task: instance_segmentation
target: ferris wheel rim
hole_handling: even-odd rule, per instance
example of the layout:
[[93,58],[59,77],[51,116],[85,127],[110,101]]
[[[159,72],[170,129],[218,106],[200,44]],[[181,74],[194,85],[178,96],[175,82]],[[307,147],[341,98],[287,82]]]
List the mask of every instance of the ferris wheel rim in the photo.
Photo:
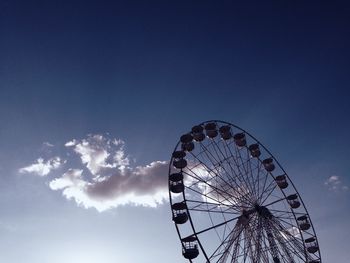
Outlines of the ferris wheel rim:
[[[305,212],[304,214],[309,221],[311,230],[314,234],[313,237],[318,245],[318,241],[315,229],[308,211],[301,196],[298,191],[294,184],[287,173],[274,155],[257,139],[251,134],[244,129],[234,124],[225,121],[217,120],[209,120],[196,125],[199,126],[203,126],[209,123],[224,124],[234,128],[242,132],[247,135],[257,143],[275,162],[284,174],[288,180],[298,197]],[[201,242],[201,240],[198,236],[198,232],[195,228],[194,223],[191,217],[191,213],[187,205],[186,206],[186,210],[191,227],[193,231],[192,236],[196,238],[197,242],[207,261],[210,262],[210,258],[206,254],[206,252]],[[306,261],[308,256],[306,249],[305,239],[303,236],[303,232],[298,223],[296,213],[291,209],[296,225],[303,241],[304,250],[305,254]],[[170,181],[169,184],[169,194],[170,206],[172,207],[173,204],[172,199],[172,194],[170,190]],[[180,240],[184,239],[180,232],[177,224],[175,224],[176,229]],[[169,166],[169,177],[171,173],[171,166],[173,162],[174,157],[172,157]],[[182,196],[185,203],[187,204],[187,199],[184,190]],[[181,143],[179,140],[174,149],[174,153],[176,151]],[[321,257],[320,251],[318,251],[318,262],[322,262]],[[282,188],[280,191],[283,194],[285,201],[287,197]],[[275,177],[269,172],[268,175],[275,179]],[[182,243],[181,241],[183,249],[185,249],[183,241]],[[192,262],[192,259],[187,259],[191,262]],[[260,158],[258,162],[261,162]]]

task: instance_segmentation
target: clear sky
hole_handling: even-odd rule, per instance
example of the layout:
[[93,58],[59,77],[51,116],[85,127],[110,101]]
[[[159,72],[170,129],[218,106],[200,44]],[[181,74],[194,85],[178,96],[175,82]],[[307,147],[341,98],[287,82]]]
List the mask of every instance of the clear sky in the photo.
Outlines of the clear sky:
[[[345,262],[349,261],[350,211],[349,144],[350,50],[350,4],[344,1],[239,1],[12,1],[0,0],[0,260],[15,263],[85,263],[184,262],[164,188],[167,178],[166,164],[180,135],[190,130],[192,126],[206,120],[217,119],[231,122],[249,131],[269,148],[289,174],[299,191],[311,215],[319,239],[323,262]],[[109,184],[89,192],[83,191],[85,185],[116,169],[124,169],[131,180],[111,179]],[[147,180],[140,185],[139,174],[146,175]]]

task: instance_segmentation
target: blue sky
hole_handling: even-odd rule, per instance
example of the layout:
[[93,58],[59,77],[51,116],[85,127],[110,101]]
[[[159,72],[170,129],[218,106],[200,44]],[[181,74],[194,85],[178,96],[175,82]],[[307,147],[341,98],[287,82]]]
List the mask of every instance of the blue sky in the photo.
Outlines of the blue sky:
[[[73,150],[63,145],[76,138],[78,144],[97,134],[123,140],[123,151],[134,174],[136,166],[145,167],[155,161],[168,161],[179,136],[196,124],[206,120],[219,119],[231,122],[249,131],[271,150],[287,171],[300,192],[312,217],[318,236],[324,262],[345,261],[350,257],[348,249],[349,223],[349,164],[348,160],[350,124],[349,119],[350,20],[348,15],[350,7],[346,1],[321,2],[233,1],[92,1],[0,1],[0,121],[0,231],[1,261],[17,263],[93,262],[165,262],[184,262],[167,201],[152,208],[131,204],[111,208],[101,212],[92,207],[87,209],[64,197],[61,190],[53,191],[49,184],[70,168],[78,167],[87,169]],[[20,172],[21,168],[35,164],[40,156],[45,162],[58,155],[66,166],[55,169],[43,177],[29,172]],[[325,185],[330,178],[334,179],[332,183]]]

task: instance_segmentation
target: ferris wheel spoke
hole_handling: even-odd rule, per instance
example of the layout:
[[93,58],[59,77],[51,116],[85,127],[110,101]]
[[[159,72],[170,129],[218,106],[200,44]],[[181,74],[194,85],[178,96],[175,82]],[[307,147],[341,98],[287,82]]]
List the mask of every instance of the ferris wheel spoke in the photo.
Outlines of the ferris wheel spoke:
[[[241,172],[237,164],[236,158],[233,154],[229,146],[233,144],[227,144],[226,141],[223,145],[224,151],[225,153],[222,152],[223,155],[225,155],[225,160],[227,160],[227,164],[229,167],[232,174],[231,176],[232,180],[237,184],[235,185],[239,185],[236,181],[237,178],[240,184],[244,184],[251,192],[252,190],[245,180],[244,177],[244,176]],[[236,166],[238,171],[235,170],[232,165],[231,160],[233,161]],[[232,175],[236,176],[233,179]]]
[[[232,160],[238,164],[237,159],[239,159],[241,160],[241,168],[242,166],[244,170],[245,169],[244,164],[247,164],[248,167],[249,159],[243,162],[243,160],[240,154],[240,152],[238,149],[239,155],[238,157],[237,154],[237,150],[235,156],[233,156],[231,149],[230,151],[231,155],[227,155],[227,152],[224,143],[222,143],[224,150],[225,148],[225,154],[222,150],[221,147],[218,146],[218,144],[216,144],[219,151],[224,161],[225,160]],[[238,172],[241,176],[246,186],[250,188],[251,193],[255,194],[254,193],[252,186],[252,185],[249,181],[249,179],[248,172],[242,173],[240,169],[239,168],[240,166],[237,166],[238,170]],[[234,171],[230,162],[227,162],[231,169],[231,172]],[[218,157],[219,155],[216,149],[215,150],[215,151]]]
[[[255,199],[254,201],[257,199],[256,190],[253,183],[253,176],[248,176],[253,174],[249,174],[248,167],[248,166],[250,162],[250,159],[248,154],[246,161],[245,159],[244,162],[242,156],[241,151],[245,151],[246,147],[244,147],[241,149],[240,149],[236,147],[235,150],[237,154],[238,152],[238,157],[237,159],[241,161],[241,166],[239,167],[243,167],[244,173],[246,180],[250,186],[252,193]],[[245,165],[246,163],[247,167],[245,167]],[[251,181],[252,179],[252,183]]]
[[[292,223],[280,218],[275,218],[276,222],[276,223],[280,228],[283,233],[302,243],[303,241],[299,228],[296,225],[292,224]],[[312,233],[306,230],[302,231],[308,235],[312,235]],[[297,231],[297,233],[295,234],[291,233],[291,231]],[[284,225],[290,226],[287,228]]]
[[[247,252],[248,250],[253,249],[253,246],[247,246],[247,247],[240,245],[242,244],[237,244],[237,245],[243,252],[243,253],[239,255],[235,255],[235,257],[232,257],[231,263],[232,262],[238,262],[239,259],[242,259],[243,263],[245,261],[248,253]],[[242,242],[244,243],[247,238],[245,237],[243,238],[242,238],[237,242]],[[254,257],[251,257],[253,263],[257,262],[259,261],[254,261]],[[261,255],[260,259],[264,257],[264,255]],[[260,250],[260,252],[263,252],[263,250]]]
[[244,249],[246,250],[245,257],[244,261],[246,261],[246,257],[247,259],[249,255],[250,258],[254,258],[253,245],[253,241],[252,243],[253,238],[253,234],[250,225],[246,225],[248,226],[246,227],[244,233],[246,237],[244,241]]
[[256,251],[256,255],[255,260],[252,261],[258,263],[260,262],[261,255],[262,243],[262,230],[263,232],[262,225],[262,220],[259,216],[259,218],[257,218],[258,222],[257,227],[257,234]]
[[253,224],[249,225],[246,229],[245,236],[246,236],[244,244],[247,252],[244,254],[248,255],[249,253],[251,260],[252,258],[253,262],[258,262],[259,257],[260,259],[259,252],[261,251],[260,247],[261,237],[261,226],[259,229],[259,221],[260,221],[258,217],[256,217],[256,222]]
[[[280,237],[281,237],[280,233],[278,229],[274,228],[274,224],[273,226],[272,222],[269,222],[270,230],[273,237],[274,238],[278,253],[281,257],[279,257],[280,260],[283,259],[283,254],[284,254],[288,256],[289,254],[289,250],[286,250],[285,245],[283,241],[281,243]],[[281,252],[282,249],[285,252],[283,253]]]
[[[255,190],[256,190],[256,195],[258,199],[259,195],[259,194],[261,190],[260,187],[260,183],[262,179],[261,177],[262,169],[262,164],[260,160],[258,159],[255,160],[256,164],[254,168],[251,168],[251,173],[253,178],[252,178]],[[266,176],[262,178],[266,179],[265,180],[266,182],[267,178]],[[265,186],[264,184],[262,190],[263,190]],[[249,151],[248,149],[247,147],[247,151]],[[255,173],[255,177],[254,175]]]
[[261,226],[261,244],[263,245],[260,249],[259,253],[261,256],[261,258],[263,263],[269,263],[269,253],[270,249],[267,243],[267,238],[263,230],[264,230],[262,224]]
[[244,248],[243,247],[245,258],[244,256],[243,261],[245,261],[247,256],[249,255],[252,260],[257,263],[259,261],[255,260],[254,260],[256,256],[255,254],[257,251],[256,246],[257,248],[257,241],[258,235],[256,236],[255,230],[257,229],[257,225],[259,221],[259,217],[255,216],[253,217],[256,220],[254,220],[251,219],[251,224],[247,225],[245,228],[244,232],[244,236],[245,236],[243,240]]
[[[221,205],[230,206],[232,210],[239,212],[240,212],[240,207],[238,207],[232,204],[231,206],[231,204],[229,205],[222,203],[222,201],[215,199],[212,197],[202,193],[202,192],[196,190],[192,188],[187,188],[185,185],[186,189],[187,189],[191,191],[200,195],[201,196],[211,200],[217,203],[217,205]],[[188,199],[184,200],[187,201],[187,200]]]
[[276,247],[275,252],[276,253],[275,255],[272,251],[271,246],[269,242],[269,239],[265,233],[264,236],[264,250],[263,248],[262,252],[264,256],[264,262],[268,262],[266,263],[273,262],[273,257],[278,257],[278,251]]
[[[241,226],[242,228],[242,230],[239,239],[237,239],[233,240],[235,244],[234,246],[233,253],[230,253],[232,257],[231,258],[231,262],[237,262],[237,259],[243,255],[239,255],[236,253],[240,250],[243,251],[244,255],[246,255],[250,248],[250,246],[246,245],[250,238],[254,237],[250,235],[247,235],[247,229],[251,227],[249,226],[252,219],[252,217],[248,219],[248,222]],[[241,245],[242,241],[245,245],[243,246]],[[225,262],[227,261],[222,261]]]
[[[244,182],[243,184],[241,179],[240,181],[240,177],[240,176],[235,177],[241,182],[238,184],[235,179],[231,179],[231,181],[233,181],[238,189],[240,189],[240,190],[245,197],[250,193],[252,193],[251,189],[250,191],[250,186],[246,186],[248,185]],[[231,171],[231,173],[235,174],[235,171],[233,169],[231,164],[229,164],[229,167]],[[253,202],[253,201],[250,196],[250,198],[244,198],[247,199],[249,204],[252,204]]]
[[235,217],[231,219],[221,223],[215,225],[202,230],[194,233],[196,234],[194,235],[198,235],[197,236],[206,232],[215,228],[216,228],[226,225],[224,224],[228,224],[228,223],[236,220],[240,218],[242,216],[238,216],[236,217]]
[[277,243],[278,241],[279,245],[282,249],[286,258],[286,262],[293,263],[295,262],[292,255],[295,254],[295,251],[290,248],[287,244],[282,241],[284,240],[281,240],[281,236],[277,235],[276,234]]
[[253,232],[252,233],[252,234],[255,244],[254,243],[255,253],[252,258],[254,263],[259,263],[261,258],[262,242],[262,230],[263,232],[262,225],[262,221],[261,217],[257,217],[257,221],[255,230],[257,233],[256,238]]
[[193,208],[189,208],[187,209],[191,211],[202,212],[215,213],[219,213],[223,214],[221,213],[232,215],[237,215],[237,213],[232,212],[218,211],[203,209]]
[[270,208],[269,207],[269,211],[271,211],[279,213],[289,214],[294,215],[292,214],[299,215],[303,215],[305,214],[300,212],[296,212],[292,211],[294,212],[283,210],[281,210]]
[[[261,197],[265,191],[268,186],[266,186],[267,180],[268,182],[269,174],[267,172],[262,170],[262,163],[259,159],[259,163],[257,169],[258,173],[256,182],[255,182],[257,185],[257,193],[258,197],[257,199],[261,204]],[[261,173],[264,181],[261,188],[260,186],[261,178],[260,180],[260,175]]]
[[[230,182],[234,182],[238,189],[242,189],[242,186],[237,183],[232,176],[230,172],[226,170],[226,168],[224,164],[226,163],[230,166],[231,172],[234,172],[230,163],[228,160],[233,158],[234,161],[234,157],[232,156],[229,157],[224,155],[219,146],[214,141],[210,144],[216,146],[213,146],[215,152],[217,156],[217,158],[212,154],[210,155],[214,157],[215,163],[220,163],[221,167],[227,176],[230,180]],[[249,203],[251,203],[251,200],[247,198],[245,194],[241,194],[247,201]],[[207,157],[211,160],[214,167],[217,167],[211,159],[210,157]],[[219,156],[217,149],[218,148],[221,154],[221,156]],[[229,183],[227,184],[230,185],[231,185],[232,189],[235,189],[234,186]],[[224,181],[224,183],[228,183],[221,177],[220,179]],[[224,159],[220,162],[218,162],[217,159]],[[203,145],[202,147],[205,147],[203,148],[208,149],[207,147]],[[220,173],[220,171],[216,171],[218,172],[219,175]],[[243,192],[244,193],[244,189]]]
[[[208,180],[204,181],[204,179],[200,178],[195,175],[191,176],[192,175],[188,175],[195,179],[195,178],[199,178],[197,180],[190,185],[184,187],[191,188],[195,186],[199,185],[199,183],[205,183],[208,187],[208,185],[212,186],[211,180]],[[206,195],[208,195],[214,192],[217,193],[217,189],[215,189],[212,187],[211,187],[212,189],[211,190],[206,192]],[[221,194],[221,199],[225,201],[225,200],[228,201],[232,197],[227,197],[223,198]],[[220,192],[225,192],[225,189],[220,189]],[[186,172],[183,173],[187,174]],[[223,204],[225,203],[220,202]],[[229,205],[232,206],[232,205],[233,204]],[[230,201],[232,201],[231,199]]]
[[[237,197],[233,194],[230,195],[232,196],[224,196],[226,195],[222,193],[226,193],[231,189],[228,189],[222,186],[221,186],[214,188],[208,191],[207,190],[207,194],[209,194],[214,193],[218,195],[217,197],[218,199],[227,200],[229,199],[230,201],[236,203],[240,203],[240,204],[244,202],[245,201],[240,198],[242,197]],[[208,180],[209,185],[211,185],[213,184],[209,181]],[[220,189],[220,192],[219,192],[215,189]]]
[[286,199],[284,196],[283,198],[281,198],[270,203],[265,205],[264,203],[264,207],[267,207],[282,201]]
[[[237,156],[232,153],[231,148],[232,143],[227,143],[226,141],[222,143],[223,147],[222,146],[223,150],[221,149],[220,148],[220,152],[230,169],[231,173],[228,173],[237,186],[238,184],[235,179],[239,179],[237,180],[242,184],[244,184],[248,189],[249,187],[249,191],[252,192],[252,189],[245,179],[245,176],[244,176],[239,168],[237,161]],[[237,172],[232,166],[231,159],[235,163],[237,170]],[[232,177],[233,174],[236,177],[234,178]]]
[[[234,200],[235,199],[239,199],[239,201],[244,203],[248,203],[251,201],[248,199],[243,195],[239,192],[236,191],[235,194],[238,194],[238,196],[234,196],[229,192],[222,190],[216,187],[214,187],[206,181],[202,179],[198,178],[194,178],[196,179],[201,181],[201,182],[205,183],[210,187],[217,189],[215,190],[219,190],[218,192],[219,194],[223,194],[223,196],[228,195]],[[221,181],[222,179],[222,183],[227,184],[225,185],[232,187],[230,188],[235,189],[234,186],[229,183],[223,178],[220,175],[220,171],[214,171],[215,167],[214,169],[210,169],[203,161],[198,159],[195,155],[193,155],[200,164],[204,167],[205,167],[208,174],[211,178],[211,180],[214,179],[220,178]],[[195,174],[191,169],[190,167],[189,169]],[[214,173],[214,176],[211,174]],[[214,167],[214,163],[212,163],[213,165]],[[188,175],[192,176],[189,174],[188,174]]]
[[[220,256],[218,260],[215,262],[225,262],[229,254],[233,244],[236,242],[237,247],[239,244],[240,237],[243,230],[243,229],[239,223],[237,222],[235,225],[235,226],[231,232],[226,237],[222,243],[217,247],[210,257],[211,258],[213,258],[216,254]],[[223,247],[224,249],[224,251],[217,254],[217,252],[221,250]],[[233,251],[237,250],[235,246]]]
[[283,227],[283,224],[286,224],[291,227],[296,227],[297,229],[297,225],[294,224],[288,221],[294,221],[294,215],[290,214],[290,217],[287,217],[277,216],[274,214],[272,214],[273,219],[273,223],[274,222],[282,227]]
[[[233,254],[237,253],[237,249],[241,248],[240,242],[244,228],[244,226],[248,224],[250,220],[249,218],[247,219],[243,218],[243,220],[239,219],[236,223],[234,228],[230,233],[224,240],[217,248],[213,253],[212,256],[219,251],[222,246],[226,244],[228,244],[225,248],[223,252],[220,253],[221,255],[219,259],[215,262],[226,262],[227,257],[232,253],[230,251],[234,243]],[[229,240],[226,239],[229,238]]]
[[[250,158],[243,159],[241,152],[245,150],[245,147],[240,148],[236,147],[232,147],[234,148],[235,155],[234,153],[236,163],[240,171],[240,174],[244,177],[242,178],[247,177],[244,179],[247,179],[248,184],[251,186],[250,182],[248,177],[245,176],[247,176],[248,172],[245,165],[248,165],[249,159]],[[231,149],[229,149],[231,153],[232,153]]]
[[[220,174],[221,175],[220,171],[217,170],[218,163],[214,162],[209,158],[208,158],[213,167],[214,168],[209,168],[207,164],[197,156],[192,153],[191,153],[193,157],[197,160],[202,167],[206,169],[206,172],[212,177],[207,181],[213,180],[217,180],[217,178],[221,178]],[[226,182],[229,186],[234,187],[231,185],[227,183],[229,182],[224,181],[225,184]],[[211,174],[214,173],[214,176]]]
[[279,253],[275,238],[274,237],[273,232],[269,223],[267,220],[264,220],[265,223],[264,226],[267,237],[268,244],[270,249],[270,253],[272,256],[274,260],[276,258],[279,259]]
[[232,166],[231,162],[229,162],[229,165],[231,169],[231,172],[233,172],[238,180],[242,183],[248,188],[250,192],[252,192],[254,191],[252,185],[246,181],[245,177],[240,168],[240,165],[238,164],[236,155],[233,154],[229,146],[226,142],[223,144],[225,149],[226,149],[225,152],[229,153],[238,171],[236,172],[234,168]]
[[[297,234],[300,234],[298,233],[295,235],[293,235],[293,234],[289,232],[292,231],[296,228],[299,233],[299,228],[293,224],[283,219],[279,218],[278,220],[276,219],[278,221],[278,225],[280,226],[282,232],[287,235],[289,236],[293,236],[293,238],[301,240],[301,239],[296,237]],[[285,228],[282,224],[290,226],[288,227],[290,228]]]
[[[284,251],[288,251],[288,254],[291,255],[290,253],[291,253],[297,256],[304,253],[304,245],[302,241],[296,238],[287,231],[289,230],[285,230],[284,227],[277,222],[278,223],[273,223],[272,226],[275,230],[275,235],[276,239]],[[281,233],[283,233],[289,237],[289,239],[287,239],[285,235],[284,237]],[[303,257],[299,256],[300,259],[303,259]]]
[[[227,236],[227,231],[231,231],[231,229],[230,224],[225,224],[221,235],[220,236],[217,229],[214,229],[219,237],[221,243],[225,238],[226,234]],[[229,220],[225,217],[228,216],[224,213],[222,213],[223,218],[225,221]],[[214,225],[213,219],[211,214],[209,214],[212,225]]]
[[[253,187],[255,191],[256,200],[258,196],[259,198],[260,186],[260,178],[261,164],[262,166],[261,162],[256,162],[256,160],[255,159],[256,165],[255,167],[252,167],[252,159],[249,159],[249,167],[251,178],[252,176]],[[245,147],[247,152],[247,155],[251,155],[250,154],[248,147]],[[265,180],[267,180],[267,177],[265,177]]]
[[[292,233],[287,229],[285,227],[282,223],[281,220],[276,220],[276,218],[272,218],[274,219],[270,222],[272,222],[273,226],[279,234],[281,236],[287,241],[290,241],[285,237],[291,238],[289,239],[295,241],[298,243],[302,246],[303,246],[302,239],[297,237],[296,235]],[[283,220],[287,225],[292,225],[290,226],[295,227],[293,224],[286,222]],[[282,233],[285,235],[284,237],[282,234]],[[298,234],[299,235],[301,233],[298,233]],[[299,229],[297,230],[299,231]]]
[[223,203],[217,204],[219,203],[210,202],[206,201],[202,201],[196,200],[186,199],[187,202],[199,203],[205,205],[221,206],[222,206],[232,209],[232,205],[228,205]]
[[241,248],[240,243],[241,237],[241,233],[238,238],[234,243],[234,245],[232,249],[232,253],[230,254],[232,254],[231,258],[231,262],[235,262],[234,259],[237,258],[239,252]]
[[[185,186],[185,188],[197,193],[216,202],[217,202],[218,206],[220,204],[224,205],[226,201],[228,204],[225,205],[233,207],[231,208],[239,211],[240,207],[231,202],[233,202],[232,197],[228,196],[229,197],[224,197],[225,192],[224,191],[224,190],[214,187],[211,186],[211,191],[209,191],[205,193],[202,192],[189,187]],[[218,194],[219,196],[219,198],[215,198],[215,195],[213,194]],[[207,182],[205,183],[209,185],[211,185],[207,183]]]
[[234,205],[231,200],[234,200],[234,198],[239,199],[238,197],[235,197],[228,193],[224,190],[214,186],[211,184],[210,184],[208,180],[204,180],[203,178],[199,177],[189,168],[189,170],[195,175],[193,175],[189,173],[184,171],[183,173],[184,173],[189,176],[198,181],[197,183],[200,182],[206,185],[212,189],[217,193],[223,196],[228,195],[230,199],[227,199],[228,202],[232,205]]
[[264,204],[267,199],[273,194],[277,186],[278,185],[274,184],[271,183],[268,187],[267,186],[263,192],[262,192],[260,197],[259,199],[259,203]]
[[292,214],[278,215],[280,214],[273,214],[275,218],[283,220],[288,220],[286,219],[290,220],[294,220],[294,215]]

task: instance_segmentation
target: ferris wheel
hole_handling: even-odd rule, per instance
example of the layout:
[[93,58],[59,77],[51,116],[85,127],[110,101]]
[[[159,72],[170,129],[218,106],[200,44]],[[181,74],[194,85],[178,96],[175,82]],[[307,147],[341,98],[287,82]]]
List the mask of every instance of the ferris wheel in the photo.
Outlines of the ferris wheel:
[[309,215],[300,195],[288,175],[275,158],[262,144],[246,131],[230,123],[215,120],[202,123],[193,127],[191,131],[181,136],[172,155],[169,167],[169,194],[172,216],[181,244],[182,254],[189,262],[224,263],[298,263],[302,262],[315,263],[321,263],[321,257],[316,234]]

